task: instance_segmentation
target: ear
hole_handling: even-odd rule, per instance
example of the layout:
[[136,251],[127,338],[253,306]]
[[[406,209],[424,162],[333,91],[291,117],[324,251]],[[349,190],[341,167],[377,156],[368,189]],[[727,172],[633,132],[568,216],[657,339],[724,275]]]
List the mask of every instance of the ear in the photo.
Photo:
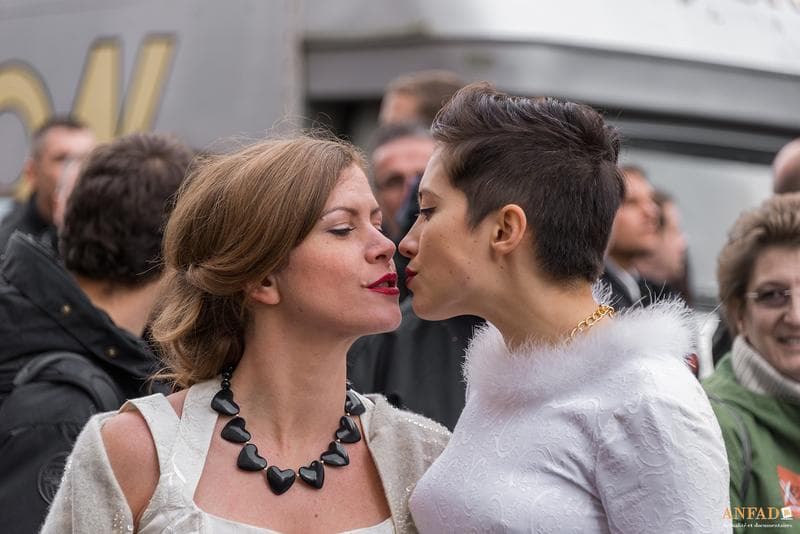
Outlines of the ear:
[[269,275],[260,282],[252,284],[247,290],[248,297],[255,302],[267,305],[277,305],[281,300],[276,278],[272,275]]
[[491,245],[493,250],[501,256],[510,254],[517,248],[524,238],[527,228],[527,220],[523,209],[519,206],[515,204],[509,204],[502,207],[496,214],[492,231],[492,238]]
[[23,166],[22,173],[23,178],[26,180],[31,187],[35,187],[36,169],[36,162],[29,156],[25,161]]

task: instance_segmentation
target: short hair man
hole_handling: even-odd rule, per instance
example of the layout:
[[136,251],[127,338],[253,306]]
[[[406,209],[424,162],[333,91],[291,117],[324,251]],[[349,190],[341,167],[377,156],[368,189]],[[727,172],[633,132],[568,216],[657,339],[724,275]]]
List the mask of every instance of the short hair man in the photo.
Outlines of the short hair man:
[[773,190],[775,194],[781,194],[800,191],[800,137],[785,145],[776,155],[773,161]]
[[435,143],[428,129],[416,123],[404,123],[381,127],[376,133],[371,155],[372,183],[376,198],[383,212],[384,229],[397,244],[407,229],[403,224],[404,206],[415,199],[419,180],[435,147]]
[[452,72],[444,70],[425,70],[402,75],[391,81],[386,88],[379,112],[379,123],[383,125],[407,122],[416,122],[423,124],[426,128],[430,126],[437,112],[464,84],[458,75]]
[[84,124],[69,116],[53,116],[32,134],[30,153],[23,167],[23,176],[28,182],[32,191],[30,199],[25,203],[17,205],[13,210],[0,224],[0,254],[3,250],[15,229],[33,235],[49,234],[51,238],[55,239],[55,229],[53,225],[53,206],[60,180],[67,166],[73,163],[83,161],[95,144],[94,135]]
[[4,399],[0,396],[0,472],[4,473],[0,493],[0,522],[8,532],[33,532],[41,524],[60,481],[64,463],[81,428],[94,412],[118,408],[125,399],[148,393],[148,378],[154,370],[154,357],[141,337],[156,298],[161,271],[161,242],[164,225],[173,205],[174,197],[193,156],[187,147],[169,138],[153,134],[134,134],[97,148],[91,154],[70,197],[59,241],[65,269],[45,242],[17,231],[10,239],[0,269],[0,316],[8,319],[0,322],[0,365]]
[[653,188],[649,183],[644,172],[640,167],[629,165],[620,167],[625,181],[625,196],[615,216],[609,240],[602,279],[611,286],[612,292],[611,305],[618,310],[638,304],[648,304],[652,296],[652,289],[639,275],[634,266],[636,260],[653,253],[658,245],[659,209],[653,198]]

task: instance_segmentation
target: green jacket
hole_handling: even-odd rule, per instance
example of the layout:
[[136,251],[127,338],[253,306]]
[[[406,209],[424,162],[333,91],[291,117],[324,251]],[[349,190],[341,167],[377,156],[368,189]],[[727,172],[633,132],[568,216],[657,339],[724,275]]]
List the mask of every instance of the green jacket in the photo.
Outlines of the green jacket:
[[[738,533],[755,532],[762,533],[772,531],[764,528],[768,525],[781,526],[776,532],[800,532],[800,404],[751,392],[738,383],[734,374],[730,353],[719,362],[715,371],[703,384],[719,422],[725,443],[730,467],[730,489],[731,509],[734,531]],[[763,513],[768,514],[768,507],[780,509],[794,503],[794,521],[778,519],[736,519],[736,508],[751,507],[761,507]],[[746,444],[742,443],[749,440],[750,446],[749,455]],[[751,468],[748,476],[747,470],[748,458]]]

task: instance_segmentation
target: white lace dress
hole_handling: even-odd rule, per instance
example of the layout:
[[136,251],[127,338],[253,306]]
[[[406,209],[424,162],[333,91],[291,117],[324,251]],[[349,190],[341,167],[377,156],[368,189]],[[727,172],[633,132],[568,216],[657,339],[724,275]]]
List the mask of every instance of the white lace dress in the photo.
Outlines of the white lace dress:
[[478,333],[469,348],[467,365],[468,399],[448,447],[419,482],[409,504],[419,532],[637,533],[708,533],[731,532],[731,522],[722,518],[728,503],[728,466],[721,432],[703,390],[682,359],[692,348],[692,334],[686,313],[677,305],[659,305],[622,314],[603,322],[568,345],[557,347],[529,347],[510,354],[498,330],[490,325]]

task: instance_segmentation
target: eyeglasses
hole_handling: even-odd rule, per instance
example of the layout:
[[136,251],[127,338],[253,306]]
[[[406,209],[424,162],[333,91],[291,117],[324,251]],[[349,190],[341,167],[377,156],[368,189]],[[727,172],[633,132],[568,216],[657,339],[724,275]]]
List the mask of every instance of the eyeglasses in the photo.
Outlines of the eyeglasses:
[[756,291],[745,293],[745,297],[760,306],[771,309],[779,309],[783,308],[789,304],[794,293],[794,289],[767,289],[765,290]]

